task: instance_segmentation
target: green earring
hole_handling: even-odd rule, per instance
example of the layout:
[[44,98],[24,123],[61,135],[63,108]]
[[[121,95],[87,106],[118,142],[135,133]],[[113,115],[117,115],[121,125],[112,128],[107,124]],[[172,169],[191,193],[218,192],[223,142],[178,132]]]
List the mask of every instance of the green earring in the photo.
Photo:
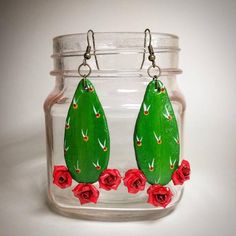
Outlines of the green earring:
[[[148,28],[145,32],[145,40],[144,49],[146,46],[146,33],[149,32],[149,44],[148,48],[149,52],[149,60],[153,64],[147,69],[148,74],[153,80],[148,84],[140,110],[136,121],[133,140],[134,140],[134,147],[138,166],[142,170],[150,184],[158,184],[165,185],[169,183],[173,173],[178,166],[180,149],[178,127],[174,112],[167,91],[162,82],[158,79],[161,73],[161,69],[155,63],[155,57],[153,48],[151,44],[151,34]],[[151,76],[151,69],[157,71],[157,74]]]
[[172,177],[173,172],[178,168],[180,148],[178,128],[177,123],[173,109],[166,90],[161,81],[156,78],[148,84],[138,117],[136,123],[134,133],[134,146],[137,162],[140,169],[142,170],[150,184],[158,184],[165,185],[169,183]]
[[[129,193],[136,193],[141,190],[145,189],[146,180],[150,185],[147,191],[148,195],[148,201],[151,205],[166,207],[171,201],[173,194],[170,188],[165,186],[172,180],[174,184],[180,184],[176,179],[176,175],[181,174],[179,169],[186,168],[186,172],[189,176],[190,170],[189,163],[186,161],[179,166],[180,144],[178,126],[174,111],[166,89],[162,82],[159,79],[162,70],[156,65],[154,51],[151,42],[151,34],[149,29],[145,29],[145,33],[144,50],[146,47],[146,34],[149,33],[149,44],[148,48],[149,52],[149,60],[152,64],[147,71],[152,80],[147,86],[146,90],[136,122],[133,137],[133,142],[138,169],[131,169],[126,172],[124,179],[124,183],[127,188]],[[145,50],[141,67],[142,70],[145,58]],[[151,70],[157,71],[155,75],[151,75]],[[188,180],[187,176],[184,180]]]
[[[97,181],[102,171],[106,169],[109,161],[110,143],[109,132],[106,117],[102,106],[96,93],[94,86],[88,78],[91,72],[91,68],[87,62],[87,60],[91,58],[90,52],[91,48],[88,40],[87,50],[84,55],[84,62],[79,66],[78,71],[82,79],[79,83],[74,95],[73,99],[67,114],[64,141],[65,139],[65,161],[70,173],[71,173],[72,178],[78,182],[89,183],[93,183]],[[86,69],[87,66],[88,74],[82,74],[82,68]]]
[[64,141],[65,139],[65,162],[72,176],[72,178],[78,182],[89,183],[93,183],[97,181],[102,171],[106,169],[109,161],[110,144],[109,131],[104,111],[91,81],[84,77],[80,82],[77,88],[72,102],[69,109],[66,121],[65,134]]
[[[107,169],[110,152],[110,142],[109,131],[106,116],[92,83],[88,78],[91,72],[91,68],[87,62],[91,57],[90,51],[91,49],[89,42],[88,33],[92,33],[95,60],[96,61],[97,69],[99,69],[95,52],[94,32],[90,29],[87,34],[87,39],[88,45],[84,57],[83,63],[79,66],[78,71],[79,74],[82,78],[76,89],[67,114],[64,135],[64,155],[66,166],[54,166],[53,178],[54,177],[53,183],[62,188],[66,188],[72,186],[72,179],[79,183],[73,190],[74,196],[79,199],[81,204],[90,203],[96,203],[100,193],[92,183],[99,182],[99,187],[106,190],[117,189],[121,181],[121,177],[119,171],[115,169]],[[82,69],[87,70],[87,73],[82,73]]]

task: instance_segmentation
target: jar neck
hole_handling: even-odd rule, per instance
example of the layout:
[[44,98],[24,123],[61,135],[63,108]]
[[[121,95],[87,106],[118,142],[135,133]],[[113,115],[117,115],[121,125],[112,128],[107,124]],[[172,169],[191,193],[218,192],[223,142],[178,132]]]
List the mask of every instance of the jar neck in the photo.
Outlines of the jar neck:
[[[93,76],[113,77],[122,76],[146,76],[147,69],[151,64],[147,58],[148,56],[148,49],[143,47],[144,39],[144,33],[95,33],[96,51],[91,50],[92,58],[86,62],[91,66]],[[76,34],[74,35],[67,35],[54,38],[54,52],[52,56],[54,63],[54,70],[50,73],[53,75],[67,77],[78,77],[78,67],[83,61],[83,55],[87,46],[87,41],[86,34]],[[181,71],[178,67],[178,54],[179,50],[178,43],[178,37],[173,35],[157,33],[152,33],[152,44],[156,58],[156,63],[161,69],[163,75],[173,75],[181,73]],[[97,69],[94,53],[97,55],[97,62],[99,65],[100,70]],[[142,69],[141,67],[144,56],[144,63]]]

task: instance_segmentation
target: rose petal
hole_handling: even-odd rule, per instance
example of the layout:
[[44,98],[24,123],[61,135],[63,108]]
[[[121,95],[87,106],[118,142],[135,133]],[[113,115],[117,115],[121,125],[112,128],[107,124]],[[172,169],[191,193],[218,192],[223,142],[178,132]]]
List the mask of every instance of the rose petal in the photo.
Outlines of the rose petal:
[[[183,160],[177,170],[173,173],[172,178],[172,182],[173,180],[174,185],[182,185],[185,181],[190,179],[190,174],[191,171],[189,162],[187,160]],[[183,173],[187,171],[188,172],[190,173],[188,175],[187,175]]]
[[[124,184],[127,188],[129,193],[135,194],[136,193],[140,191],[144,190],[146,182],[146,178],[143,173],[143,172],[138,169],[129,169],[125,174],[125,176],[123,180],[124,182]],[[139,181],[141,185],[135,186],[135,182],[136,182]]]
[[58,166],[54,166],[54,172],[61,171],[68,171],[68,168],[66,166],[60,165]]
[[[72,182],[72,178],[68,170],[65,166],[54,166],[53,177],[53,184],[54,184],[63,189],[71,186]],[[62,177],[64,180],[62,183],[60,180]]]
[[[78,198],[81,204],[84,204],[92,202],[95,203],[97,202],[99,196],[99,192],[96,188],[96,187],[91,184],[81,183],[80,183],[72,190],[74,194],[75,197]],[[90,193],[89,198],[85,198],[85,195],[88,191],[89,195]]]
[[[148,203],[149,203],[157,207],[160,206],[165,208],[171,201],[173,195],[170,189],[161,185],[157,184],[153,184],[155,185],[150,186],[147,191],[148,195]],[[165,199],[161,200],[162,201],[158,200],[158,195],[164,195],[165,197]]]
[[[113,189],[114,190],[116,190],[120,184],[121,182],[121,177],[120,172],[116,169],[105,169],[100,176],[99,181],[99,187],[104,189],[105,190],[109,191]],[[107,182],[110,181],[109,183]]]

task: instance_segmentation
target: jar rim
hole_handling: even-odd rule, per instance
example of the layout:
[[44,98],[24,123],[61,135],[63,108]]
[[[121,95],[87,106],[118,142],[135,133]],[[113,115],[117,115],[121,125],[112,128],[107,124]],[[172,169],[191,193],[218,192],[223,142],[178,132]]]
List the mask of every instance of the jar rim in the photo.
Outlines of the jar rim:
[[[145,51],[144,44],[144,32],[96,32],[94,33],[96,48],[96,54],[112,54],[117,52],[134,53],[142,53]],[[87,44],[87,33],[77,33],[75,34],[68,34],[57,36],[53,38],[53,53],[52,57],[77,56],[82,56],[86,50]],[[152,32],[152,45],[155,52],[178,51],[180,50],[178,43],[179,39],[177,35],[165,33],[160,33]],[[92,52],[94,51],[92,46],[91,51]],[[148,47],[148,41],[147,44]]]
[[[93,33],[97,35],[106,34],[131,34],[140,35],[144,36],[144,32],[127,32],[123,31],[109,32],[103,31],[105,32],[95,32]],[[70,34],[66,34],[55,36],[53,39],[53,41],[57,41],[56,40],[70,37],[81,36],[87,36],[87,33],[72,33]],[[165,36],[169,38],[179,39],[179,37],[177,35],[168,33],[160,32],[151,32],[152,36]]]
[[[127,72],[127,71],[135,71],[139,66],[137,60],[142,60],[148,52],[147,47],[149,38],[147,35],[146,48],[144,47],[145,32],[94,32],[94,35],[96,47],[95,52],[93,48],[91,34],[89,37],[91,47],[91,54],[94,59],[90,61],[93,71],[96,69],[94,58],[95,53],[98,56],[99,62],[107,73],[115,70]],[[53,52],[52,57],[54,61],[54,70],[51,74],[59,74],[76,76],[78,65],[82,63],[83,57],[88,44],[87,39],[87,33],[76,33],[74,34],[68,34],[57,36],[53,38]],[[182,72],[178,67],[179,38],[177,35],[166,33],[151,32],[152,40],[152,46],[154,52],[158,58],[158,62],[162,67],[162,72],[177,74]],[[105,62],[105,56],[110,59],[109,63]],[[143,68],[146,69],[149,63],[145,62]],[[117,61],[119,61],[119,67],[117,67]],[[103,70],[99,70],[99,74]]]

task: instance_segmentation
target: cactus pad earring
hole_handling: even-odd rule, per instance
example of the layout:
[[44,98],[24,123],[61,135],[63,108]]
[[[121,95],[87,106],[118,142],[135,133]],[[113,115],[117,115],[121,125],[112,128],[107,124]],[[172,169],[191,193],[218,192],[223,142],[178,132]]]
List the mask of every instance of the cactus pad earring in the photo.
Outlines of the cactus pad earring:
[[[178,127],[173,108],[166,89],[162,82],[159,79],[161,72],[160,67],[156,65],[154,51],[151,42],[151,34],[149,29],[145,29],[145,37],[144,48],[146,48],[146,34],[149,33],[149,46],[148,44],[149,55],[148,59],[152,62],[152,64],[147,71],[152,80],[147,86],[143,101],[136,121],[133,139],[136,159],[139,170],[136,170],[136,175],[140,175],[138,179],[136,179],[136,183],[127,184],[128,174],[130,170],[126,172],[124,183],[129,189],[131,184],[138,189],[141,185],[141,179],[145,176],[147,182],[151,185],[148,190],[148,202],[155,206],[159,206],[166,207],[170,202],[173,195],[170,188],[165,186],[171,181],[173,177],[178,178],[178,174],[183,177],[184,173],[179,170],[178,171],[180,150],[180,145]],[[190,170],[189,164],[185,160],[185,175],[187,180],[189,178]],[[158,72],[154,75],[150,74],[152,69]],[[145,52],[141,67],[142,68],[145,58]],[[143,185],[140,190],[144,189]]]
[[[91,202],[96,203],[99,195],[99,192],[93,184],[99,180],[100,187],[108,190],[117,188],[121,181],[121,178],[118,170],[111,170],[107,169],[110,151],[110,140],[108,127],[106,117],[102,106],[96,93],[94,86],[88,78],[91,72],[91,68],[87,62],[91,57],[91,47],[89,41],[89,33],[92,33],[95,60],[98,69],[99,69],[95,49],[94,32],[89,29],[87,36],[87,41],[88,45],[84,57],[83,63],[79,66],[78,71],[79,74],[82,78],[77,87],[67,114],[64,138],[64,154],[66,165],[68,167],[63,167],[64,172],[61,173],[62,166],[58,166],[54,167],[54,182],[60,187],[57,183],[61,182],[63,187],[67,187],[71,185],[72,179],[79,183],[73,190],[74,196],[78,198],[82,204]],[[82,69],[87,69],[87,73],[82,73]],[[69,184],[63,185],[63,182],[67,182],[69,178]]]

